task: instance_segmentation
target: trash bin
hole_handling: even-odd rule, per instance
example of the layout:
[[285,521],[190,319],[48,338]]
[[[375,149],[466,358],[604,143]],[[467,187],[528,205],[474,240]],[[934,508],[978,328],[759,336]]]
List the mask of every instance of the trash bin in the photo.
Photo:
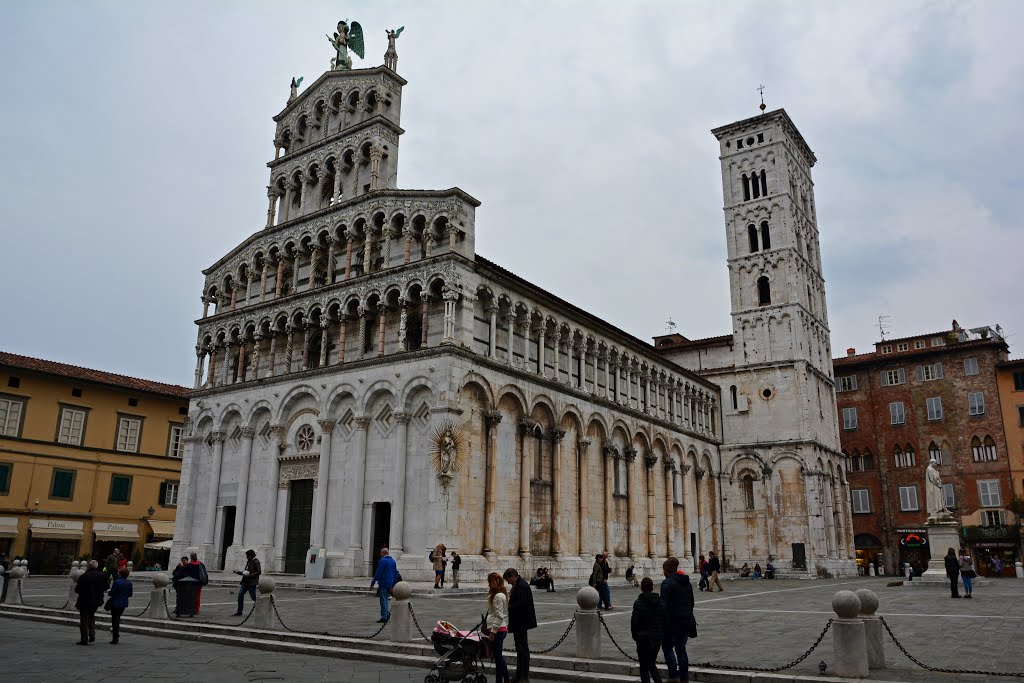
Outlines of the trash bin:
[[191,577],[185,577],[174,583],[176,598],[174,614],[180,617],[191,617],[195,615],[196,595],[200,585],[199,581]]

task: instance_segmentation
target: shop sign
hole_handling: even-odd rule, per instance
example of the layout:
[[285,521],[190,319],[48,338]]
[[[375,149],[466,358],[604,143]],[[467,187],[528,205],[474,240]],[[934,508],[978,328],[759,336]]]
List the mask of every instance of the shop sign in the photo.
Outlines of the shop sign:
[[138,524],[131,524],[107,522],[94,522],[93,527],[94,532],[125,532],[138,533]]
[[1008,542],[981,542],[972,544],[974,548],[990,549],[995,548],[1014,549],[1018,548],[1016,544]]
[[29,519],[29,525],[30,529],[50,529],[73,530],[81,531],[84,527],[83,521],[59,520],[49,520]]
[[912,532],[908,532],[906,533],[901,533],[900,536],[899,542],[902,547],[910,549],[924,548],[928,547],[927,535],[922,533]]

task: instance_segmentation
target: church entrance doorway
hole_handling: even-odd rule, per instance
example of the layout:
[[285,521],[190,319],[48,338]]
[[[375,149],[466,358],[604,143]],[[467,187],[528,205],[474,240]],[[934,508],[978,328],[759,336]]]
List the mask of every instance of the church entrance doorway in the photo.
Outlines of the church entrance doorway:
[[236,514],[236,506],[225,506],[223,514],[223,527],[221,536],[219,570],[224,570],[226,563],[226,550],[233,544],[234,538],[234,530]]
[[390,539],[391,513],[391,504],[386,502],[378,502],[373,504],[371,526],[371,543],[370,548],[372,568],[375,574],[380,557],[379,553],[382,548],[389,547]]
[[806,559],[805,544],[801,543],[792,543],[792,565],[793,569],[806,569],[807,567]]
[[313,504],[313,479],[299,479],[290,481],[290,490],[288,510],[285,555],[285,573],[301,574],[305,572],[306,554],[310,546],[310,538]]

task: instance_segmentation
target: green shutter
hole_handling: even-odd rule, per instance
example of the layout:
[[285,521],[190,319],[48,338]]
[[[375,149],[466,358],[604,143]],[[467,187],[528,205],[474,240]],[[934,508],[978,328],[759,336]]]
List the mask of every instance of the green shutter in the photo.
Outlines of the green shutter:
[[159,496],[158,500],[161,505],[166,504],[167,482],[160,483]]

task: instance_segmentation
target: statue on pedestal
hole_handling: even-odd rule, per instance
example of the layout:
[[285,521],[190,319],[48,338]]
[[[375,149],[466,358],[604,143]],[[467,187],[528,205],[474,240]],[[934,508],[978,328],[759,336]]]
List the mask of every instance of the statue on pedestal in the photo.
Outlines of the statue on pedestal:
[[349,47],[359,58],[364,58],[364,42],[362,28],[358,22],[353,21],[351,27],[344,21],[338,21],[337,30],[332,36],[327,36],[329,41],[336,51],[336,56],[331,62],[332,70],[352,70],[352,61],[348,54]]
[[294,77],[291,79],[290,90],[290,94],[288,100],[289,104],[297,98],[298,88],[303,80],[303,77],[297,77],[299,78]]
[[946,521],[951,520],[952,516],[945,504],[945,499],[941,477],[937,468],[938,464],[937,460],[932,457],[926,470],[925,490],[926,494],[926,506],[929,521]]
[[397,61],[398,57],[396,47],[396,41],[404,29],[404,25],[396,30],[386,30],[388,42],[388,47],[384,59],[384,65],[393,71],[397,71]]

